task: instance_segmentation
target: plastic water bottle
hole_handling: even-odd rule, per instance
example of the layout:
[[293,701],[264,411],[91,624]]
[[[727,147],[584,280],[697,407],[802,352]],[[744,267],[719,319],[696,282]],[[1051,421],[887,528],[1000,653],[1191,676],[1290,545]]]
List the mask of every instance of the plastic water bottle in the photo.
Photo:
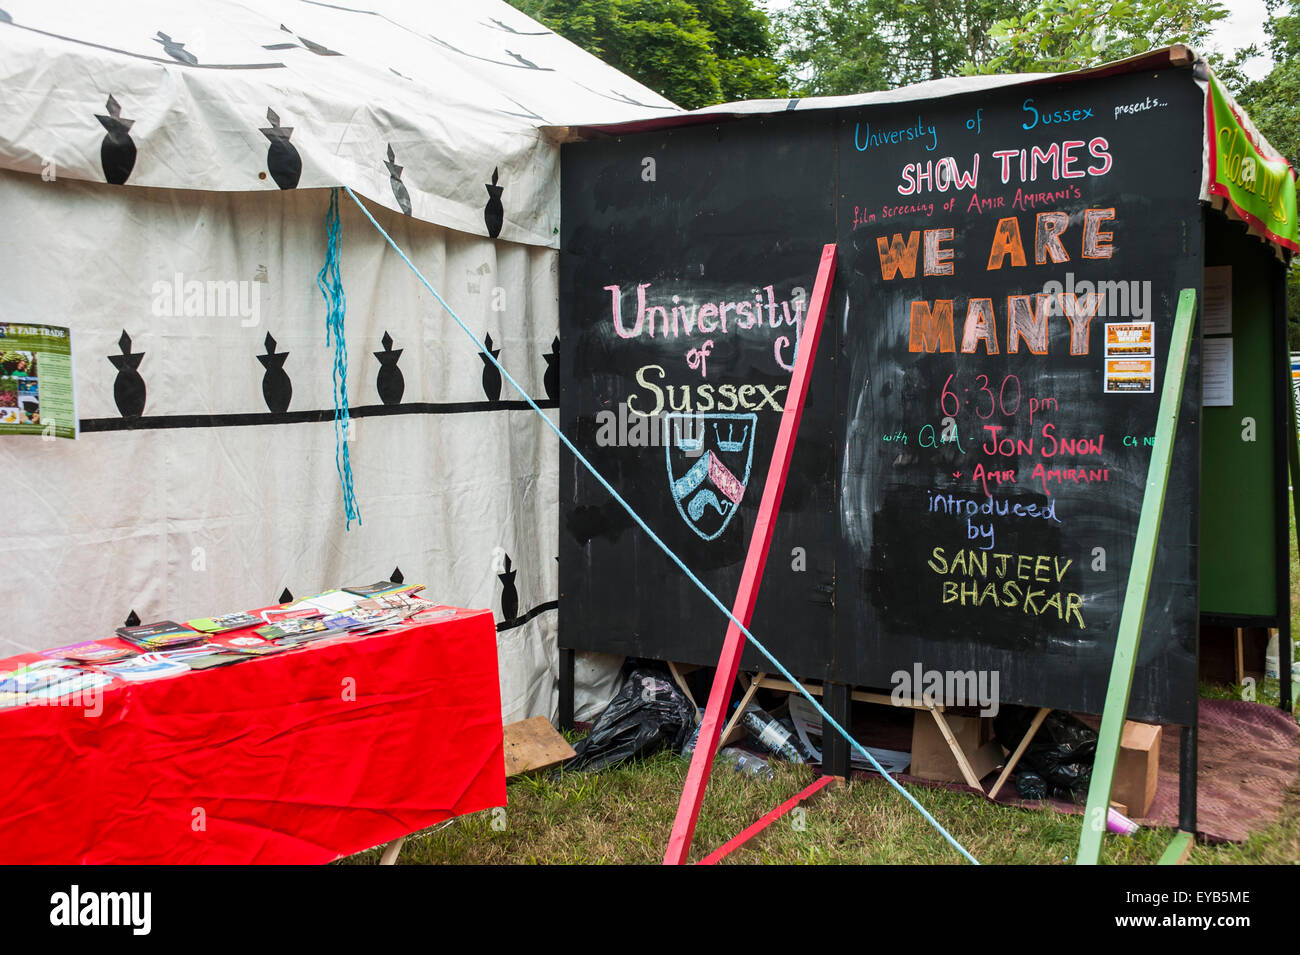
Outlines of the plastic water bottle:
[[750,704],[746,709],[740,722],[755,738],[762,747],[792,763],[803,764],[808,761],[797,747],[793,734],[767,713],[756,705]]
[[774,778],[774,774],[770,765],[762,758],[734,747],[728,747],[719,751],[717,758],[721,764],[731,766],[736,772],[768,779]]
[[697,709],[697,719],[696,724],[692,732],[687,741],[683,745],[680,755],[685,759],[690,760],[697,745],[700,731],[702,724],[702,717]]

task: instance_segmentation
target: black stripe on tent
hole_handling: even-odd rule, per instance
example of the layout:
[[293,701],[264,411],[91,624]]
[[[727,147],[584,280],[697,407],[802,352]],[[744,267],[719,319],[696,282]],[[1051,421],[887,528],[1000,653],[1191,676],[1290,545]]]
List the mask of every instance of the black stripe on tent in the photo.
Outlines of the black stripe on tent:
[[510,620],[497,623],[496,628],[497,632],[518,628],[544,612],[558,609],[558,600],[552,600],[543,603],[533,608],[523,615]]
[[[85,433],[136,430],[232,427],[326,422],[334,420],[336,412],[332,409],[277,413],[208,414],[143,416],[136,418],[101,418],[81,419],[80,430]],[[350,416],[356,418],[408,414],[454,414],[496,411],[512,411],[531,410],[524,400],[508,401],[483,401],[360,406],[349,409]],[[535,402],[542,409],[558,409],[558,401],[541,398]]]

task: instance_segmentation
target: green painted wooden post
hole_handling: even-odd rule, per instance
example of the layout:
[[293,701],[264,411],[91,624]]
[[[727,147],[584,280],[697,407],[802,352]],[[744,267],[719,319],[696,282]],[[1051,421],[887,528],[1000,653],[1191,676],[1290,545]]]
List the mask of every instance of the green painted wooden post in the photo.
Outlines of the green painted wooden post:
[[1186,366],[1196,305],[1196,290],[1186,288],[1180,293],[1156,425],[1155,444],[1150,461],[1134,551],[1108,686],[1076,864],[1097,864],[1106,824],[1109,800],[1125,720],[1156,550],[1184,384]]
[[1179,865],[1183,860],[1185,853],[1190,852],[1191,844],[1195,834],[1181,830],[1175,835],[1158,861],[1157,865]]

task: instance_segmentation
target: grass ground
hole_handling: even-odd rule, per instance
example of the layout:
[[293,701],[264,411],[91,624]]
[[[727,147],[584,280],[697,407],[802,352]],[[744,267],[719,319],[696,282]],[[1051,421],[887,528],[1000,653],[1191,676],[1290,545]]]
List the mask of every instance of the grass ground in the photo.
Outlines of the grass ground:
[[[656,864],[661,861],[686,772],[686,761],[667,751],[594,775],[566,774],[554,780],[524,777],[510,782],[506,811],[473,814],[411,837],[398,860],[404,864]],[[962,859],[892,788],[878,779],[825,790],[808,803],[802,815],[786,815],[729,857],[727,862],[801,864],[953,864]],[[1082,817],[998,806],[973,795],[911,786],[916,799],[981,863],[1060,864],[1071,862],[1079,840]],[[694,839],[697,860],[815,779],[808,768],[777,764],[773,781],[760,780],[723,770],[714,771]],[[1292,784],[1281,820],[1241,845],[1194,847],[1191,864],[1252,863],[1290,864],[1300,860],[1300,786]],[[1148,865],[1157,861],[1173,834],[1167,830],[1141,830],[1132,837],[1106,836],[1103,862]],[[376,863],[377,849],[344,860],[349,863]]]
[[[688,764],[672,753],[662,752],[600,773],[517,777],[508,784],[508,807],[458,818],[409,838],[398,859],[401,864],[657,864],[662,860]],[[948,864],[961,862],[960,856],[900,795],[880,779],[824,790],[798,812],[786,815],[725,860],[733,863],[832,864]],[[988,864],[1070,864],[1079,841],[1082,817],[999,806],[969,794],[909,786],[916,799],[980,862]],[[774,762],[775,779],[763,780],[720,769],[713,774],[694,838],[697,860],[814,780],[811,769]],[[1280,819],[1242,844],[1193,847],[1189,864],[1294,864],[1300,860],[1300,778],[1291,784]],[[1173,833],[1153,828],[1128,837],[1106,835],[1102,861],[1114,864],[1151,864],[1158,860]],[[1291,558],[1292,632],[1300,635],[1300,565],[1293,547]],[[1275,679],[1256,688],[1258,701],[1277,705],[1279,688]],[[1241,698],[1241,687],[1202,686],[1202,696]],[[373,864],[379,860],[377,848],[342,860],[344,864]],[[1295,537],[1295,515],[1291,515],[1292,541]]]

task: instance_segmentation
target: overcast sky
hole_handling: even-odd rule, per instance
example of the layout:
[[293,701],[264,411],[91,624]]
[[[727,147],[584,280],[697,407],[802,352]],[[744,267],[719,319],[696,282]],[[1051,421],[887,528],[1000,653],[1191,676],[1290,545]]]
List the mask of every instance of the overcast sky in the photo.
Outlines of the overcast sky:
[[1248,64],[1246,69],[1247,75],[1254,80],[1266,74],[1271,67],[1271,60],[1266,51],[1267,40],[1263,26],[1268,16],[1263,0],[1234,0],[1228,7],[1230,12],[1227,19],[1220,22],[1213,38],[1221,53],[1228,54],[1253,42],[1265,53]]

